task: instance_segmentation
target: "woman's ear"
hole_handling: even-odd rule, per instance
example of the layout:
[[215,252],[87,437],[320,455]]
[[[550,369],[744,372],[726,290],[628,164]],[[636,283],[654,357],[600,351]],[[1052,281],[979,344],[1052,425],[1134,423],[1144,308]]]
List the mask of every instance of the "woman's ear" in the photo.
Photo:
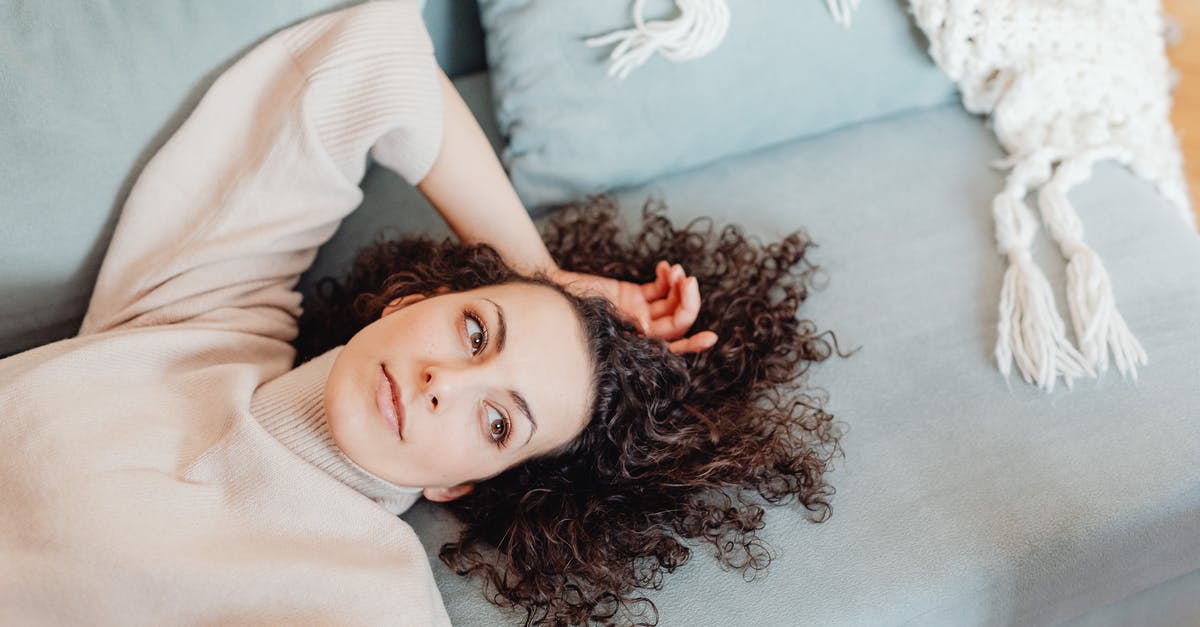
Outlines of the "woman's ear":
[[423,488],[423,495],[427,500],[435,502],[446,502],[454,500],[463,496],[471,492],[474,487],[474,483],[464,483],[453,486],[441,488]]
[[417,293],[408,295],[394,300],[388,303],[381,313],[381,317],[384,317],[407,306],[425,299],[426,295]]

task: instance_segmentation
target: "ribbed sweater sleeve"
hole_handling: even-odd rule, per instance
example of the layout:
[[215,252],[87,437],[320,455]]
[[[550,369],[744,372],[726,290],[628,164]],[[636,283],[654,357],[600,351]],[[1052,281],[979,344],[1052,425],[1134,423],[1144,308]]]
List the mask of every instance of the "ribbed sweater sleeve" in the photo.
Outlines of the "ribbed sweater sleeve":
[[426,175],[437,155],[442,137],[442,104],[432,47],[415,0],[390,0],[365,4],[312,19],[274,35],[235,64],[217,80],[182,126],[145,168],[130,192],[104,261],[80,334],[168,324],[184,324],[275,338],[282,354],[295,334],[300,298],[293,286],[344,217],[359,205],[368,153],[415,185]]

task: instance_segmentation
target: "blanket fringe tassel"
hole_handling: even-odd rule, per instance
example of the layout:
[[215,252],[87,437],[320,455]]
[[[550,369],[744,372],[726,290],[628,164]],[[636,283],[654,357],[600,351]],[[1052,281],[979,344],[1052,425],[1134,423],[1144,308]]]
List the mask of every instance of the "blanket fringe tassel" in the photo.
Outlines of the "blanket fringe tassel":
[[1049,160],[1045,155],[1035,155],[1016,164],[1009,176],[1005,189],[993,200],[993,214],[996,224],[996,236],[1000,252],[1008,257],[1009,264],[1003,279],[999,309],[998,336],[994,354],[1001,373],[1007,378],[1013,361],[1026,382],[1035,384],[1046,391],[1052,391],[1058,376],[1062,376],[1069,388],[1074,378],[1093,374],[1085,359],[1067,340],[1065,325],[1057,310],[1050,284],[1032,259],[1031,248],[1037,229],[1036,219],[1024,200],[1028,189],[1048,178]]
[[1116,306],[1109,276],[1098,254],[1083,242],[1083,228],[1077,213],[1067,197],[1068,191],[1089,176],[1094,162],[1114,155],[1097,151],[1063,160],[1058,166],[1052,179],[1040,189],[1038,201],[1042,220],[1067,261],[1067,298],[1077,343],[1086,363],[1100,373],[1108,371],[1109,350],[1121,376],[1137,380],[1137,366],[1146,364],[1148,360],[1145,350],[1131,332]]
[[[993,201],[993,213],[1000,252],[1008,257],[1009,265],[1003,279],[995,355],[1000,371],[1007,377],[1014,361],[1024,380],[1050,392],[1061,375],[1069,388],[1074,379],[1106,372],[1110,353],[1122,377],[1137,378],[1137,366],[1147,364],[1147,355],[1117,310],[1109,276],[1096,252],[1083,242],[1083,230],[1077,212],[1066,196],[1070,189],[1090,175],[1092,166],[1098,159],[1123,157],[1113,150],[1096,150],[1062,159],[1051,175],[1051,164],[1055,159],[1045,149],[1001,165],[1013,165],[1004,190]],[[1058,312],[1049,282],[1032,260],[1030,250],[1037,227],[1034,215],[1023,199],[1029,190],[1039,186],[1038,203],[1043,221],[1067,262],[1067,299],[1078,350],[1067,340],[1065,325]]]

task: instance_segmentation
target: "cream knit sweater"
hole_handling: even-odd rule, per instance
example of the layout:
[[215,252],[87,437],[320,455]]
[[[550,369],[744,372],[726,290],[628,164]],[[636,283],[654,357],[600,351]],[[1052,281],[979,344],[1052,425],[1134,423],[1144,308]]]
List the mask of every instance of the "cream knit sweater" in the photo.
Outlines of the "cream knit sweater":
[[363,5],[308,21],[271,37],[221,76],[178,132],[148,164],[127,200],[79,336],[0,360],[0,620],[0,624],[439,624],[448,622],[424,549],[409,526],[395,516],[417,499],[417,491],[388,484],[357,467],[336,449],[325,430],[321,391],[336,350],[291,371],[300,297],[292,287],[343,218],[359,204],[368,153],[415,184],[428,172],[441,145],[442,106],[432,49],[415,0]]

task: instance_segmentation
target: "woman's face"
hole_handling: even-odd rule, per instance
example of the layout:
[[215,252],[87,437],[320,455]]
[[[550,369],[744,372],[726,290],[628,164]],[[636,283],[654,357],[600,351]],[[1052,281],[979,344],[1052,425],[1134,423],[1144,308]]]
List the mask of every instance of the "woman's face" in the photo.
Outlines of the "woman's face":
[[426,497],[441,501],[461,494],[453,488],[488,478],[527,459],[552,450],[574,439],[585,426],[592,393],[592,369],[583,327],[572,305],[560,294],[544,286],[515,283],[423,298],[411,296],[355,335],[336,358],[323,396],[329,428],[336,445],[354,462],[373,473],[398,485],[427,488]]

